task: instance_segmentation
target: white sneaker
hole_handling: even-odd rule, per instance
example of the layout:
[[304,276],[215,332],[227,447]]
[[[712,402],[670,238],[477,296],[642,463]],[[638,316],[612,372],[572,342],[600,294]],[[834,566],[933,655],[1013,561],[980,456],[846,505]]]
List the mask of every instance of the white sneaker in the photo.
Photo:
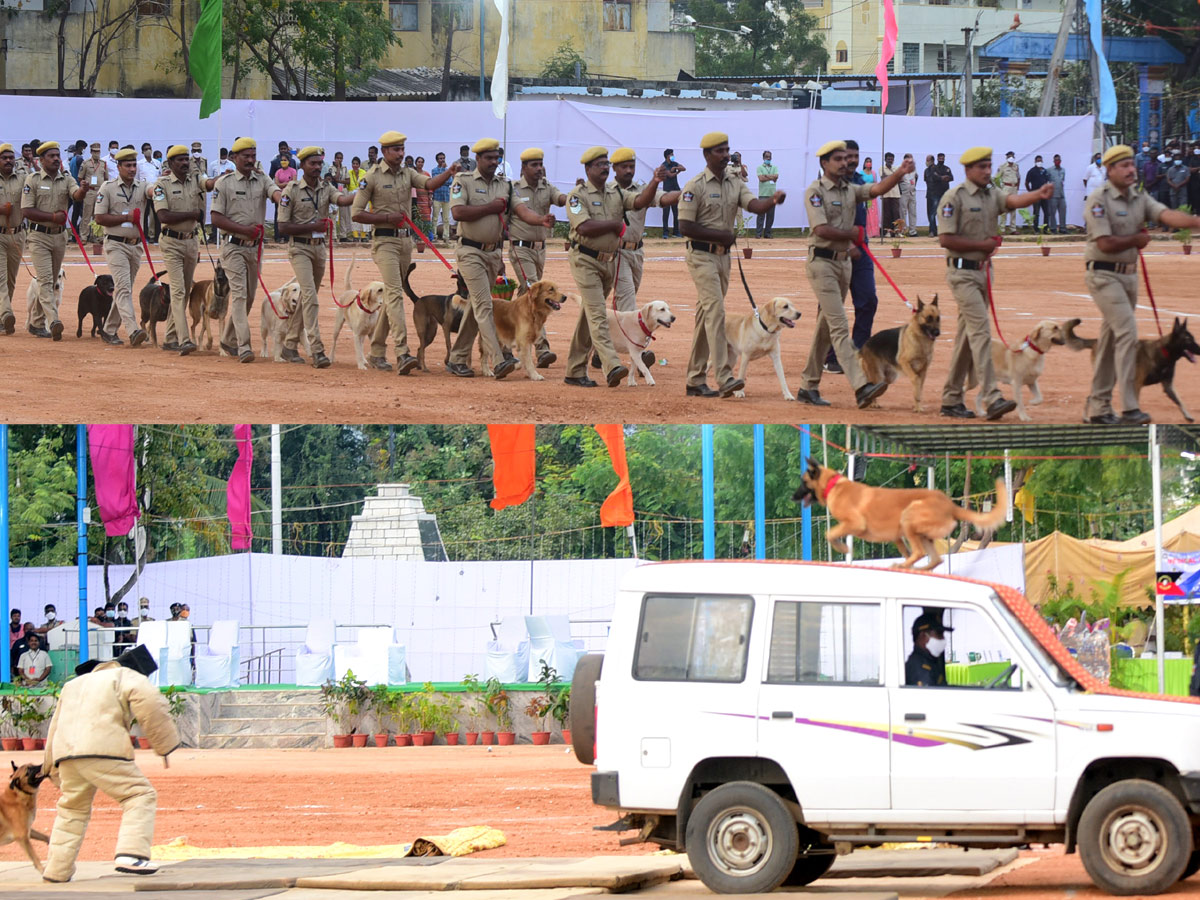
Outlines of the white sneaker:
[[115,868],[117,872],[128,874],[143,875],[155,874],[158,869],[157,864],[148,860],[126,855],[122,855],[115,858]]

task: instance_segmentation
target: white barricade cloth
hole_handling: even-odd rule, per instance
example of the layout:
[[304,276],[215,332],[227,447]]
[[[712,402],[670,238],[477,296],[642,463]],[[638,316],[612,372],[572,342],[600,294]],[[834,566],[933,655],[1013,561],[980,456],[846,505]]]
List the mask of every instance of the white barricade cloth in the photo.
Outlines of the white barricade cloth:
[[[370,686],[388,683],[390,666],[392,662],[395,644],[394,631],[390,625],[359,628],[356,643],[338,643],[333,645],[334,667],[334,678],[339,681],[349,672],[353,672],[354,677]],[[400,667],[404,666],[402,646],[398,658]]]
[[207,645],[197,651],[195,662],[196,669],[195,682],[197,687],[211,688],[232,687],[238,685],[240,662],[238,635],[238,624],[236,620],[217,620],[210,628]]

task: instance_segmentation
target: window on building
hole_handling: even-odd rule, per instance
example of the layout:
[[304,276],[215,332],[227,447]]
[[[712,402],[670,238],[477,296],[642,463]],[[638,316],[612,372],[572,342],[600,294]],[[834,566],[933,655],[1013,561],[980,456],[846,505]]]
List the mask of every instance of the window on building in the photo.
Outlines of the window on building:
[[774,606],[767,680],[772,683],[799,684],[806,683],[881,684],[882,634],[882,613],[879,604],[854,604],[780,601]]
[[915,73],[920,71],[920,43],[904,43],[902,48],[903,60],[903,71],[906,73]]
[[455,12],[455,26],[456,30],[465,31],[473,30],[474,14],[476,4],[470,0],[463,0],[457,6]]
[[675,595],[647,595],[643,604],[640,636],[634,662],[634,678],[640,680],[663,681],[740,682],[744,679],[754,600],[744,596],[679,594]]
[[845,42],[839,41],[835,50],[835,62],[841,64],[848,64],[848,49]]
[[604,31],[632,31],[632,3],[619,0],[603,0],[603,13]]
[[170,14],[170,4],[169,0],[138,0],[137,4],[136,13],[138,17],[166,16]]
[[389,10],[393,31],[419,31],[418,6],[417,0],[389,0]]

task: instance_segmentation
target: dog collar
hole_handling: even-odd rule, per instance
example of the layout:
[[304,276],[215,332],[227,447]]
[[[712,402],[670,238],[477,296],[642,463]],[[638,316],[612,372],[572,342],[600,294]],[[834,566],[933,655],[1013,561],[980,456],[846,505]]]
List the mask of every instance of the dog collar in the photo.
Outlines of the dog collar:
[[[644,322],[642,315],[639,310],[637,321],[642,331],[651,342],[656,339],[650,329],[648,329]],[[648,341],[647,343],[643,346],[648,346]]]
[[830,479],[825,489],[823,498],[822,499],[822,503],[826,502],[830,492],[839,481],[843,480],[843,475],[835,473]]
[[15,783],[10,782],[10,787],[20,792],[30,796],[36,796],[37,791],[28,791],[23,788]]
[[761,318],[758,310],[756,306],[754,309],[754,316],[755,318],[763,329],[763,330],[769,334],[773,333],[770,329]]
[[1045,351],[1038,347],[1035,343],[1031,341],[1028,335],[1024,339],[1024,343],[1027,347],[1036,351],[1040,355],[1044,355]]

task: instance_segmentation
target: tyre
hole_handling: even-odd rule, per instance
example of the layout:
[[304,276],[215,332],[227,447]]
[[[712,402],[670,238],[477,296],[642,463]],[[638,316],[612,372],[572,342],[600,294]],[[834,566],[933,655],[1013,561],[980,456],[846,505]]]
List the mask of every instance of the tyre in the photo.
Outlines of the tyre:
[[1188,862],[1179,880],[1185,880],[1200,871],[1200,850],[1193,850]]
[[686,847],[689,860],[698,878],[713,892],[730,894],[768,892],[780,886],[796,866],[799,843],[797,824],[779,796],[760,784],[749,782],[732,782],[707,792],[692,811],[686,830]]
[[821,842],[817,833],[803,826],[799,826],[799,850],[798,855],[790,873],[783,882],[783,886],[802,886],[812,883],[828,872],[837,858],[833,845]]
[[1116,895],[1157,894],[1179,882],[1193,854],[1192,830],[1185,810],[1176,797],[1161,785],[1146,780],[1128,779],[1105,787],[1089,801],[1079,820],[1078,845],[1083,864],[1093,882],[1108,893]]
[[595,760],[595,712],[596,684],[600,677],[603,663],[603,654],[587,654],[578,660],[573,676],[571,689],[570,720],[573,749],[578,760],[585,765],[593,765]]

